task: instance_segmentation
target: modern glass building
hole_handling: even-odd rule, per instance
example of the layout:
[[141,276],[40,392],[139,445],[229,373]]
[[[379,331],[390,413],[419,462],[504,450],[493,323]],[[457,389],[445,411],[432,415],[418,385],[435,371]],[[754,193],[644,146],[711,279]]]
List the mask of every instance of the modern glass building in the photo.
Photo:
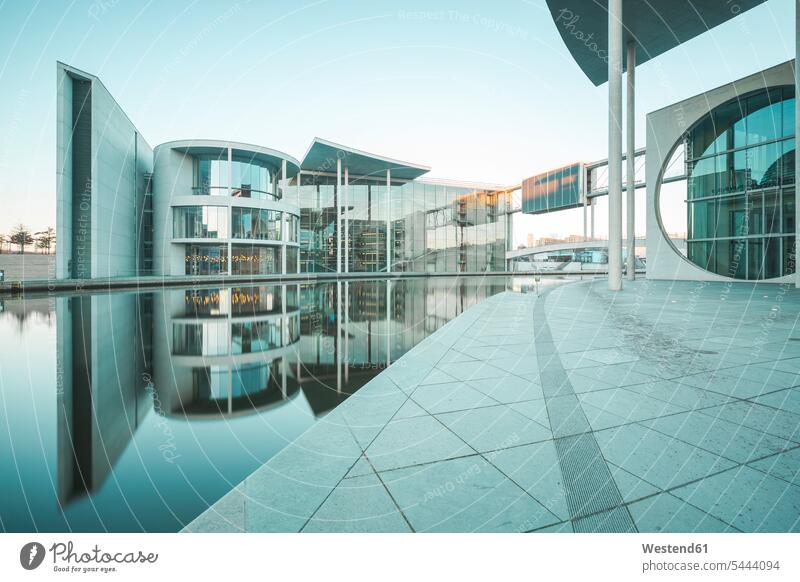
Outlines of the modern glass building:
[[[419,179],[431,169],[316,138],[301,162],[286,153],[262,146],[216,140],[194,139],[164,143],[151,150],[96,77],[59,63],[58,176],[58,230],[65,235],[57,258],[59,279],[146,275],[203,277],[236,276],[254,277],[298,273],[488,272],[505,270],[505,254],[510,224],[508,195],[502,186]],[[118,131],[92,134],[92,127],[105,127],[110,121]]]
[[[795,273],[796,221],[795,166],[795,100],[793,62],[787,62],[648,114],[647,172],[648,204],[647,277],[674,279],[791,281]],[[659,198],[677,153],[685,158],[686,251],[682,252],[670,238],[663,225],[662,212],[675,211]]]
[[794,273],[795,195],[795,99],[793,85],[760,90],[730,100],[707,114],[690,131],[686,139],[688,178],[688,257],[695,264],[713,273],[741,279],[769,279]]

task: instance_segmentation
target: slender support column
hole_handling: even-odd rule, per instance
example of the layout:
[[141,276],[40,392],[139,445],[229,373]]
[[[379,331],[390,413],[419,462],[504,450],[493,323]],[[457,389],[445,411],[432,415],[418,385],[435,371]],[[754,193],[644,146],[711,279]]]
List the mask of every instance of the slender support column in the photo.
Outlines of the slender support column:
[[[281,250],[281,274],[287,274],[287,253],[288,229],[287,212],[281,212],[281,239],[283,243]],[[281,178],[280,180],[281,196],[282,199],[282,189],[286,186],[287,164],[286,160],[283,160],[281,166]]]
[[349,273],[350,256],[351,256],[350,250],[349,207],[349,172],[348,167],[345,167],[344,172],[344,222],[344,272]]
[[631,281],[635,280],[635,142],[635,57],[636,49],[634,41],[630,41],[627,46],[627,107],[626,126],[627,138],[626,142],[627,160],[627,278]]
[[590,208],[590,236],[593,241],[595,238],[595,207],[594,198],[590,198],[589,202]]
[[622,184],[621,165],[622,161],[622,0],[608,0],[608,37],[609,41],[608,54],[608,120],[609,142],[608,173],[609,177],[608,264],[608,288],[614,292],[622,288],[621,256],[622,252]]
[[335,206],[336,216],[336,273],[342,272],[341,265],[342,237],[341,206],[342,192],[341,181],[341,158],[337,158],[336,175],[336,202]]
[[[800,2],[795,2],[796,35],[795,60],[794,66],[795,80],[795,146],[797,149],[797,137],[800,136],[800,97],[800,75],[798,72],[798,64],[797,60],[800,55]],[[797,258],[796,254],[800,246],[800,185],[797,177],[800,176],[800,157],[795,156],[795,253],[792,259],[795,270],[795,286],[800,289],[800,270],[797,266]]]
[[386,186],[387,190],[386,195],[386,268],[387,274],[391,272],[391,170],[387,168],[386,179]]
[[583,240],[586,241],[587,237],[587,211],[588,199],[584,200],[583,209]]
[[[227,198],[228,214],[228,232],[229,238],[232,234],[232,184],[232,148],[228,147],[227,149],[228,167],[228,194]],[[230,237],[227,246],[228,259],[227,262],[227,274],[232,275],[232,264],[233,260],[232,251],[232,243]]]

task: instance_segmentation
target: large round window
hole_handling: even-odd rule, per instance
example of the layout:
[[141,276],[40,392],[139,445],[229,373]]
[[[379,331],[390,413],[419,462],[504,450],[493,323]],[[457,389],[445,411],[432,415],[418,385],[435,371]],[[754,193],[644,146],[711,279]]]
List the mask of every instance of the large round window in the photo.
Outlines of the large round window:
[[753,280],[774,278],[794,273],[795,231],[795,103],[793,86],[768,89],[746,95],[719,106],[698,122],[688,134],[684,144],[687,170],[686,197],[687,220],[686,253],[689,260],[706,270],[728,277]]

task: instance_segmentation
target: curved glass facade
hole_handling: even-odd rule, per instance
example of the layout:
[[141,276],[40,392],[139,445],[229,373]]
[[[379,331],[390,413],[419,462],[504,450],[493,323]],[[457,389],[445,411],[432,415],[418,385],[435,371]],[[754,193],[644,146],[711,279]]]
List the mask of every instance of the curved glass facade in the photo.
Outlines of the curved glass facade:
[[220,195],[227,196],[230,188],[231,195],[235,197],[261,199],[280,199],[280,190],[278,182],[276,169],[254,159],[235,158],[229,163],[227,153],[221,156],[211,155],[194,155],[194,182],[193,193],[199,195]]
[[281,212],[271,210],[251,208],[232,207],[232,238],[241,239],[247,239],[281,241]]
[[173,238],[217,238],[221,239],[228,238],[228,216],[227,207],[213,206],[191,206],[187,207],[173,207]]
[[700,121],[688,134],[686,144],[688,182],[687,187],[688,230],[687,241],[687,257],[697,265],[709,271],[728,277],[753,280],[774,278],[793,273],[795,248],[795,178],[794,171],[795,149],[794,129],[795,121],[795,101],[793,87],[779,87],[741,97],[718,107]]

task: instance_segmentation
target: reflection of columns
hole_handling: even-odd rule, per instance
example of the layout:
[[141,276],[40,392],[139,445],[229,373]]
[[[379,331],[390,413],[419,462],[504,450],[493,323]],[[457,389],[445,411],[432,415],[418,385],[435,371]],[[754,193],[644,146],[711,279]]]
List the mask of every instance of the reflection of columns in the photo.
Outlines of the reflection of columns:
[[232,243],[230,238],[233,234],[232,227],[232,147],[227,147],[228,169],[228,194],[227,199],[228,221],[228,236],[229,238],[227,246],[228,259],[227,260],[227,274],[232,275]]
[[344,287],[344,360],[345,364],[344,371],[345,386],[349,383],[349,366],[350,362],[349,355],[349,282],[345,280]]
[[608,189],[609,201],[608,237],[608,288],[613,291],[621,290],[622,286],[621,262],[622,232],[622,178],[621,173],[622,149],[622,0],[609,0],[608,7],[608,122],[608,165],[609,185]]
[[[800,5],[795,3],[796,34],[795,59],[794,67],[795,79],[795,148],[797,148],[798,141],[797,137],[800,136],[800,97],[800,80],[797,67],[798,63],[797,59],[800,54]],[[792,258],[795,269],[795,286],[800,288],[800,269],[797,268],[797,261],[796,254],[800,245],[800,187],[797,182],[797,176],[800,176],[800,157],[795,154],[795,248],[795,252]]]
[[341,282],[337,280],[336,287],[336,338],[334,344],[334,360],[336,368],[337,393],[341,393],[342,389],[342,370],[340,354],[340,346],[342,331],[341,319],[342,314],[341,309]]
[[388,368],[391,364],[391,335],[390,331],[391,313],[391,280],[387,278],[386,283],[386,367]]
[[386,269],[387,273],[391,273],[391,252],[390,254],[391,246],[391,170],[387,168],[386,175],[386,254]]
[[344,237],[344,272],[349,273],[350,254],[349,219],[349,174],[348,167],[345,167],[344,172],[344,210],[345,214]]
[[337,157],[336,176],[336,194],[335,198],[336,202],[335,206],[336,218],[336,267],[335,272],[337,273],[341,272],[341,237],[342,231],[341,226],[341,198],[342,194],[341,181],[341,158]]
[[287,396],[287,371],[288,361],[285,355],[281,359],[281,391],[282,397],[284,400]]
[[626,145],[627,157],[627,277],[631,281],[635,280],[635,57],[636,49],[634,41],[629,41],[627,48],[627,114],[626,123],[627,141]]

